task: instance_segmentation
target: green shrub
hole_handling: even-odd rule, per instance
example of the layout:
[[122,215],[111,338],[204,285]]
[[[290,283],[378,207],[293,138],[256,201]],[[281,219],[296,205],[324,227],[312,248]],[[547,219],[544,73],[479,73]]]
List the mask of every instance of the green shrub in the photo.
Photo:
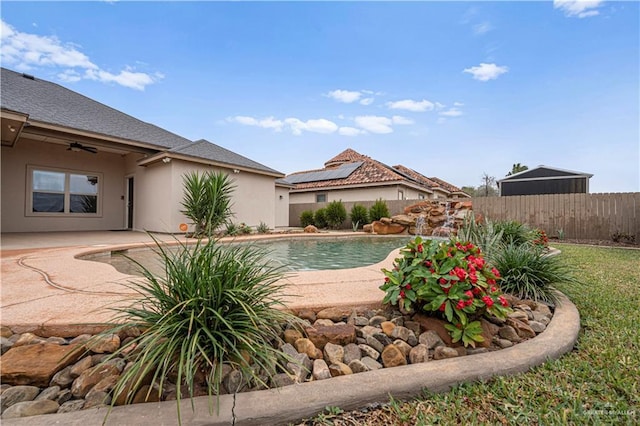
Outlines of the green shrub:
[[362,228],[364,225],[369,223],[367,209],[362,205],[355,203],[350,212],[350,218],[353,225],[354,229]]
[[300,219],[301,225],[303,228],[309,225],[314,225],[314,215],[313,211],[309,210],[306,210],[301,213]]
[[531,241],[532,237],[531,231],[528,226],[516,221],[498,221],[494,223],[494,228],[498,231],[502,231],[502,242],[505,244],[511,244],[520,245]]
[[234,187],[228,175],[222,172],[206,172],[202,175],[195,171],[183,175],[184,194],[181,204],[184,209],[182,213],[194,222],[196,236],[210,236],[231,217],[231,197]]
[[392,270],[382,270],[385,275],[385,283],[379,288],[386,292],[383,303],[399,304],[401,310],[410,311],[426,311],[441,315],[449,322],[445,326],[451,335],[454,342],[462,341],[465,346],[475,346],[475,343],[484,341],[479,317],[487,313],[504,319],[509,311],[508,304],[496,282],[500,275],[497,269],[492,267],[485,261],[479,248],[470,243],[462,243],[453,239],[449,241],[425,240],[418,236],[407,244],[401,252],[402,257],[396,259]]
[[269,233],[270,232],[270,228],[266,223],[262,222],[260,222],[256,229],[258,233],[263,234]]
[[564,264],[559,256],[549,256],[541,249],[529,244],[508,244],[496,253],[492,260],[493,264],[502,273],[501,287],[504,291],[520,298],[553,303],[557,300],[554,286],[558,284],[575,283],[571,269]]
[[344,205],[341,200],[331,201],[324,209],[325,211],[325,218],[328,225],[333,229],[340,229],[343,223],[347,217],[347,213]]
[[486,259],[491,262],[494,255],[503,246],[502,237],[502,230],[497,229],[492,221],[487,219],[482,222],[478,222],[473,214],[466,216],[457,233],[457,239],[464,242],[470,242],[481,249]]
[[389,217],[390,215],[386,202],[380,198],[374,204],[369,210],[369,218],[372,222],[379,220],[383,217]]
[[240,230],[238,225],[233,223],[234,222],[228,222],[226,225],[225,235],[230,236],[236,236],[240,234]]
[[281,284],[282,272],[265,258],[265,252],[253,246],[239,245],[222,245],[211,239],[205,244],[199,242],[194,246],[181,245],[170,251],[156,241],[158,254],[165,268],[164,276],[156,276],[138,263],[145,280],[134,281],[129,284],[137,296],[129,307],[118,309],[117,325],[106,333],[117,333],[133,325],[144,332],[121,346],[111,358],[124,354],[133,363],[119,378],[112,394],[119,395],[131,387],[132,391],[127,394],[129,404],[146,375],[159,385],[159,393],[169,377],[174,377],[176,385],[178,415],[180,419],[180,400],[187,395],[193,399],[196,388],[204,387],[210,396],[220,394],[223,371],[229,368],[238,370],[251,385],[264,385],[282,367],[282,355],[272,344],[280,335],[283,324],[296,321],[294,317],[279,308],[284,306],[281,300],[283,288]]
[[328,224],[327,222],[326,215],[326,209],[322,208],[316,211],[314,215],[314,225],[318,228],[326,228]]

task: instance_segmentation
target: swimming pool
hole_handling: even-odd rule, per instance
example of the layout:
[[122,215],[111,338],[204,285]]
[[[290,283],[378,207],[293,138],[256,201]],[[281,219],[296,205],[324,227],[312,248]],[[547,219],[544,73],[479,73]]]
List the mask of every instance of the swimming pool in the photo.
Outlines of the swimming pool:
[[[353,268],[375,264],[381,262],[394,250],[404,246],[413,237],[405,235],[403,236],[376,236],[304,238],[289,238],[242,242],[237,244],[250,244],[267,249],[269,259],[291,271],[333,270]],[[163,269],[156,254],[153,250],[147,248],[108,252],[102,255],[91,255],[82,258],[86,260],[98,261],[110,264],[123,273],[133,275],[140,275],[139,268],[130,259],[135,260],[156,274],[163,274]]]

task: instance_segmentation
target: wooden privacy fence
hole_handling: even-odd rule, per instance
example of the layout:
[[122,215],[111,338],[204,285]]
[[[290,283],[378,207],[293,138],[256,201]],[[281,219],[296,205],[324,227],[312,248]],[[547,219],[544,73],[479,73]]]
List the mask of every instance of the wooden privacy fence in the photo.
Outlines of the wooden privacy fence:
[[481,197],[473,198],[473,208],[474,212],[492,220],[515,220],[544,230],[550,236],[557,236],[564,231],[565,238],[610,240],[614,232],[635,237],[635,242],[640,242],[640,193],[600,193],[598,194],[554,194],[521,196]]

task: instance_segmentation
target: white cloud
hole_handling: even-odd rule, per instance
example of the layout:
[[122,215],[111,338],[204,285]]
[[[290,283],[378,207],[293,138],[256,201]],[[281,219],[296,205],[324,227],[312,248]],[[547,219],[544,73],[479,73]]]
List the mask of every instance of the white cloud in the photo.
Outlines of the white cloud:
[[333,133],[338,130],[338,126],[333,122],[329,120],[323,119],[312,119],[305,121],[303,121],[297,118],[288,118],[283,121],[290,126],[291,130],[294,135],[300,135],[302,131],[306,131],[325,134]]
[[439,112],[439,115],[449,117],[457,117],[463,115],[463,112],[461,111],[457,108],[451,108],[448,110]]
[[284,123],[280,120],[278,120],[273,117],[268,117],[261,119],[257,119],[252,117],[246,116],[236,116],[227,118],[227,121],[231,122],[235,122],[241,124],[250,126],[254,126],[263,128],[272,129],[277,132],[279,132],[282,130]]
[[473,78],[477,80],[485,82],[490,80],[495,79],[502,74],[508,72],[508,67],[504,66],[498,66],[493,63],[489,64],[485,63],[482,63],[478,66],[465,69],[463,72],[472,74]]
[[341,90],[339,89],[328,92],[325,96],[329,97],[339,102],[346,103],[352,103],[360,99],[362,95],[359,91],[355,91]]
[[602,0],[554,0],[554,8],[562,10],[567,17],[573,17],[584,18],[599,15],[599,11],[594,9],[598,8],[605,2]]
[[393,123],[392,119],[386,117],[380,116],[357,116],[354,120],[357,126],[369,132],[379,134],[383,134],[392,133],[393,131],[391,126]]
[[476,35],[482,35],[492,30],[494,28],[493,27],[490,23],[485,21],[479,24],[477,24],[473,26],[473,30]]
[[401,116],[393,116],[392,119],[393,124],[404,125],[409,125],[414,123],[414,121],[405,117]]
[[346,127],[341,127],[337,130],[340,135],[349,136],[355,136],[367,133],[363,130],[352,127],[348,127],[344,126]]
[[446,122],[447,120],[446,118],[440,117],[437,119],[437,123],[440,124],[442,124]]
[[365,98],[361,99],[359,103],[362,105],[369,105],[373,103],[374,102],[374,98],[368,97],[370,98]]
[[51,67],[60,69],[58,76],[62,81],[71,82],[87,79],[108,83],[114,83],[138,90],[143,90],[146,86],[155,83],[164,76],[160,74],[149,74],[135,71],[132,67],[127,67],[116,74],[102,69],[91,61],[88,56],[81,52],[78,46],[71,43],[64,43],[54,36],[42,36],[18,31],[6,22],[0,20],[0,34],[2,46],[0,53],[0,59],[3,63],[24,71],[33,69],[37,67]]
[[464,103],[458,102],[454,102],[454,104],[452,104],[456,107],[459,107],[464,106]]
[[398,109],[411,111],[415,112],[419,112],[430,111],[434,109],[435,105],[431,102],[427,100],[417,101],[408,99],[404,100],[392,102],[387,102],[388,108],[393,109]]
[[440,110],[444,108],[445,106],[445,105],[439,102],[435,102],[435,104],[434,105],[436,110]]

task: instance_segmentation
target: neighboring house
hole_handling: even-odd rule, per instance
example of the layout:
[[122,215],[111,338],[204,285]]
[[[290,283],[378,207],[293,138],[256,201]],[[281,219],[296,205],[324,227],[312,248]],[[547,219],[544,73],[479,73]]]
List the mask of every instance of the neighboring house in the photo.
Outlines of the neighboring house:
[[180,211],[183,194],[183,175],[190,171],[222,171],[230,175],[235,185],[233,196],[233,221],[255,226],[263,222],[271,227],[288,225],[288,205],[282,206],[275,180],[283,177],[282,173],[205,140],[194,142],[158,127],[144,122],[56,84],[2,68],[1,73],[0,111],[2,144],[1,159],[1,232],[79,231],[132,229],[162,232],[180,232],[180,224],[190,222]]
[[345,202],[358,201],[374,201],[381,198],[385,200],[424,199],[469,197],[464,192],[452,185],[438,179],[428,178],[414,171],[403,166],[397,166],[391,167],[351,149],[347,149],[325,163],[325,167],[321,169],[299,172],[288,175],[285,180],[295,186],[289,193],[290,204],[325,202],[340,200]]
[[497,181],[500,196],[524,195],[547,194],[589,193],[589,179],[594,175],[586,173],[562,169],[541,165],[540,166],[511,175]]

